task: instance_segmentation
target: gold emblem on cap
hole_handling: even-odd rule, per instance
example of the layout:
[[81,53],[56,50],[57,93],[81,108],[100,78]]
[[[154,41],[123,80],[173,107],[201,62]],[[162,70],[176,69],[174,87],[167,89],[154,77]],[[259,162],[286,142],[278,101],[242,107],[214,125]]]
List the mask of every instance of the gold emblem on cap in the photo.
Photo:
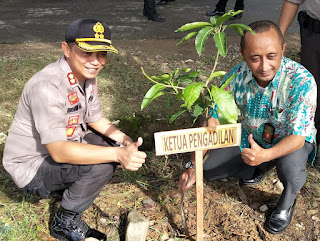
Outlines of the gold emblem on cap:
[[104,39],[104,34],[103,36],[104,30],[104,29],[103,25],[99,22],[98,22],[94,25],[93,29],[96,34],[95,33],[95,38],[100,39]]

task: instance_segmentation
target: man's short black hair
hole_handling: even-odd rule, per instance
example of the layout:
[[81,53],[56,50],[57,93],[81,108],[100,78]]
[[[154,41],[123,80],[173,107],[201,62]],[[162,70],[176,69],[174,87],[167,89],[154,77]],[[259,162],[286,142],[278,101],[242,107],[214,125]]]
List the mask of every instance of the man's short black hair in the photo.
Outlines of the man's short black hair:
[[[260,21],[256,21],[248,25],[255,33],[263,33],[268,31],[272,28],[275,29],[278,35],[281,44],[283,47],[284,42],[284,38],[282,33],[278,25],[271,21],[267,20],[262,20]],[[242,54],[245,48],[245,37],[248,32],[249,31],[244,31],[244,35],[241,38],[241,39],[240,45],[241,49]]]

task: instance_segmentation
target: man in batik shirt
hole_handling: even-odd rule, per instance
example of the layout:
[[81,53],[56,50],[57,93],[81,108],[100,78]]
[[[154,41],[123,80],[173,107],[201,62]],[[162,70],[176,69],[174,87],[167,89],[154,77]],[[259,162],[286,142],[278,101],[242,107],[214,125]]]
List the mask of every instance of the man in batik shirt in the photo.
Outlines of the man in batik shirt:
[[[241,40],[241,52],[245,61],[235,67],[225,76],[224,81],[233,74],[237,74],[235,78],[226,89],[231,90],[242,117],[242,135],[241,146],[210,150],[208,157],[204,165],[204,177],[209,180],[213,180],[228,177],[238,177],[241,185],[254,185],[261,182],[269,170],[275,166],[280,180],[283,184],[284,189],[276,206],[265,224],[266,231],[274,234],[280,233],[290,224],[298,192],[303,186],[306,180],[306,164],[308,159],[313,160],[315,155],[315,142],[316,130],[314,124],[314,119],[316,104],[317,88],[313,76],[301,65],[285,57],[284,54],[286,45],[281,32],[277,25],[269,21],[258,21],[249,25],[257,35],[247,32]],[[194,184],[195,178],[187,183],[194,170],[190,167],[181,176],[179,183],[179,189],[184,192]],[[206,125],[210,126],[220,125],[217,119],[217,110],[214,110]]]

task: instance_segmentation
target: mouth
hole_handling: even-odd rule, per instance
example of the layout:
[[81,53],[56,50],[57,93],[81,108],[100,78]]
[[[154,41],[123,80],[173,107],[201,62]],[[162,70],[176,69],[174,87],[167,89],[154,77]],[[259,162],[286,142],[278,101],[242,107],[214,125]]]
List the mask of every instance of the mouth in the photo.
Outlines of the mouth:
[[271,74],[268,72],[262,72],[259,74],[263,77],[267,77]]
[[86,67],[86,69],[87,69],[89,73],[94,74],[98,72],[100,70],[96,68],[92,68]]

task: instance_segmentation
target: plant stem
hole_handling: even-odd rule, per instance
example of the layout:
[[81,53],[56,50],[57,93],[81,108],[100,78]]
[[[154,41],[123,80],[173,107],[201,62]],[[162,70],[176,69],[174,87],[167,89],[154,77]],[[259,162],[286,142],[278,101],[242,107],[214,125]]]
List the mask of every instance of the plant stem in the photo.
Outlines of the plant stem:
[[166,85],[156,81],[148,76],[145,72],[143,68],[141,66],[141,69],[145,77],[156,84],[166,87],[172,88],[177,92],[179,92],[175,89],[184,89],[184,87],[174,86],[170,85]]
[[[212,70],[210,76],[214,73],[218,62],[220,51],[219,53],[219,49],[218,48],[217,53],[214,65]],[[208,85],[211,80],[209,77],[206,82],[206,86],[208,86]]]

